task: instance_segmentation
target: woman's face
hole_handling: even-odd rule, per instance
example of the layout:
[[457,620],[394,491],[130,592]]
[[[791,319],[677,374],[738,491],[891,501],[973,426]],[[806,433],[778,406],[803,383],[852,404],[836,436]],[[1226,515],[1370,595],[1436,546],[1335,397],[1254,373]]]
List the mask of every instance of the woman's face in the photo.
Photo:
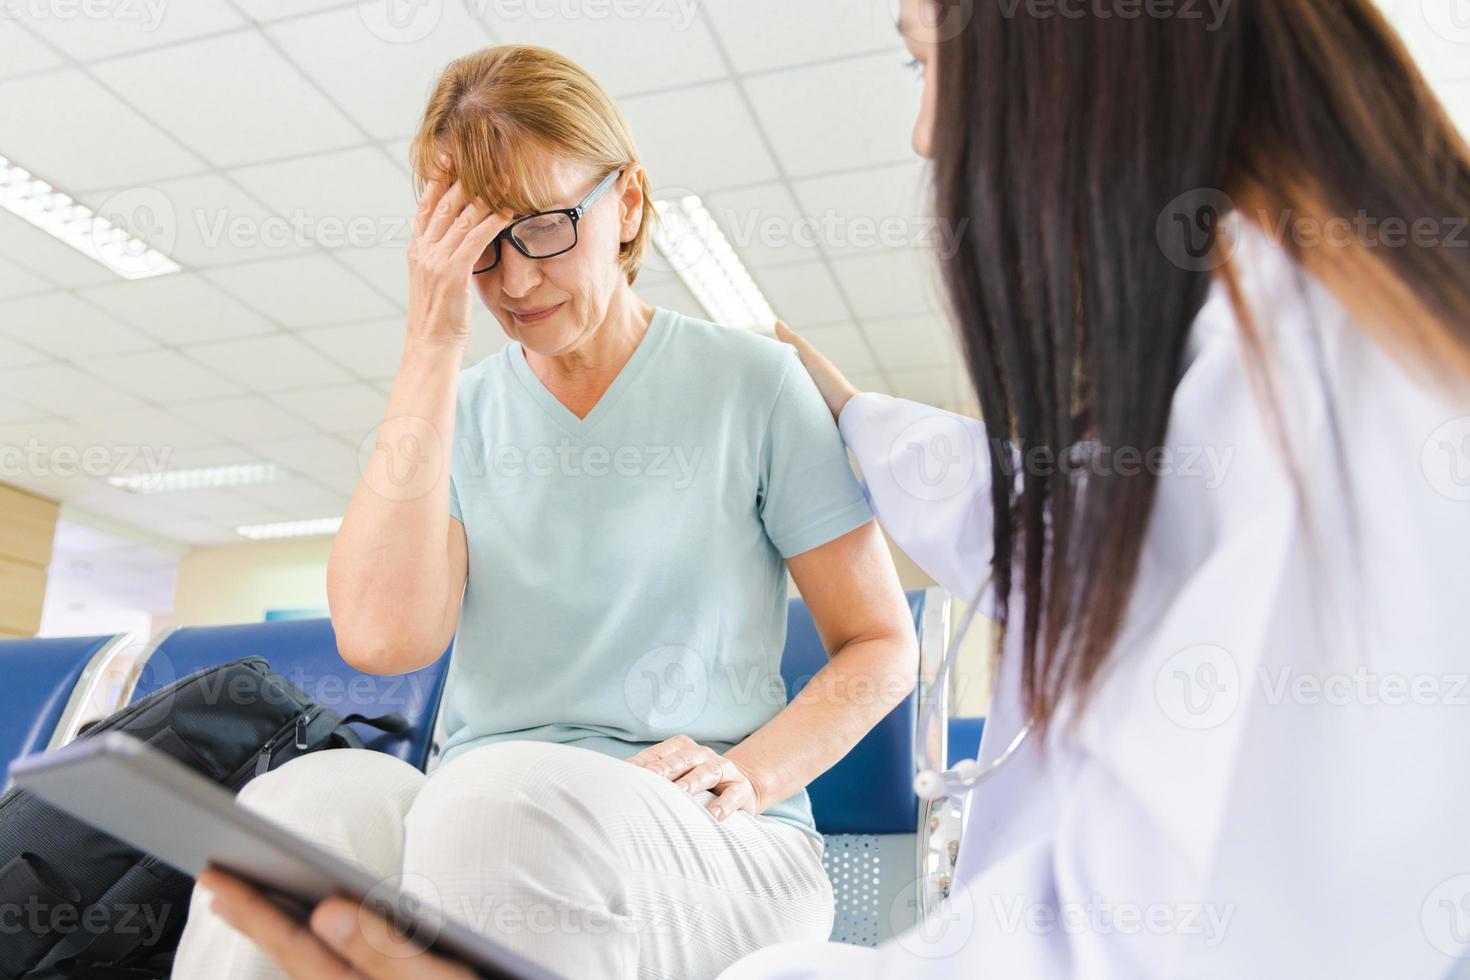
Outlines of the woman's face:
[[[507,241],[501,241],[499,264],[490,271],[471,277],[484,304],[497,319],[509,338],[543,357],[564,355],[582,346],[604,321],[614,292],[626,284],[626,276],[618,262],[620,245],[636,236],[644,202],[635,166],[631,168],[582,216],[577,226],[578,242],[571,251],[546,259],[529,259]],[[545,154],[541,170],[551,201],[549,208],[574,208],[607,175],[586,164]]]
[[938,51],[939,20],[945,10],[934,0],[902,0],[900,7],[900,31],[922,77],[922,93],[920,110],[913,129],[912,142],[915,153],[926,159],[932,158],[934,122],[937,110],[937,72],[935,63]]

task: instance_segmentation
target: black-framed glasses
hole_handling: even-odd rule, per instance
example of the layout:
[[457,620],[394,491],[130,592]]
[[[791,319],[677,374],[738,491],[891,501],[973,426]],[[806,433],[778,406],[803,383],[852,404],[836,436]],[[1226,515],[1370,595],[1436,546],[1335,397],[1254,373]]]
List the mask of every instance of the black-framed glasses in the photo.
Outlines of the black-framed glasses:
[[532,259],[545,259],[571,251],[578,243],[578,223],[585,214],[622,174],[622,169],[607,175],[576,207],[539,212],[515,220],[490,242],[472,270],[473,274],[478,275],[493,270],[500,262],[502,241],[509,241],[522,255]]

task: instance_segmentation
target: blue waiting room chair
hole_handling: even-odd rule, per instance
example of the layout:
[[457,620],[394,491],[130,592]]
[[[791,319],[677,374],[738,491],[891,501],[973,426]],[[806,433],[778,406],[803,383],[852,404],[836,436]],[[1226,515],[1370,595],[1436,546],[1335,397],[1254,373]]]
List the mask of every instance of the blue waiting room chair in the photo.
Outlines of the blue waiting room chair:
[[[947,758],[948,691],[930,683],[938,672],[949,633],[950,596],[941,588],[909,592],[908,597],[921,650],[916,688],[842,760],[808,786],[817,828],[826,840],[825,864],[836,896],[836,912],[832,941],[874,946],[932,913],[947,886],[948,863],[938,854],[930,805],[921,805],[913,790],[915,747],[922,740],[926,746],[922,757],[937,765]],[[803,600],[791,599],[782,671],[789,697],[794,696],[829,660]],[[933,699],[938,722],[931,733],[920,732],[921,711]]]
[[[101,695],[98,688],[110,664],[130,646],[130,634],[119,634],[62,638],[24,638],[0,640],[0,674],[5,694],[4,710],[0,712],[0,773],[17,757],[60,746],[74,738],[88,708]],[[101,704],[103,714],[109,705]]]
[[[933,684],[950,630],[950,597],[940,588],[908,593],[921,655],[915,690],[884,718],[847,756],[809,786],[815,821],[827,844],[825,862],[837,901],[832,940],[873,946],[934,913],[946,890],[953,859],[953,829],[939,817],[939,807],[919,802],[912,789],[916,745],[924,744],[922,757],[939,766],[949,759],[948,691]],[[425,770],[438,747],[434,744],[449,655],[414,673],[392,677],[363,674],[341,660],[329,619],[300,619],[233,626],[179,628],[163,636],[137,660],[122,693],[122,703],[137,700],[194,672],[245,656],[263,656],[275,671],[320,703],[344,715],[402,713],[411,726],[405,734],[388,734],[360,725],[365,745],[400,757]],[[16,755],[58,745],[76,735],[57,723],[84,673],[94,670],[115,637],[70,641],[13,641],[20,643],[67,643],[40,661],[54,668],[66,663],[49,688],[37,682],[19,702],[48,706],[18,737],[0,727],[0,750]],[[790,600],[788,633],[781,671],[789,698],[798,693],[829,660],[804,601]],[[930,733],[919,730],[923,708],[933,701],[939,722]],[[962,745],[969,739],[962,725],[954,730]]]
[[447,654],[419,671],[395,676],[370,675],[352,668],[339,655],[334,631],[328,618],[315,618],[223,626],[178,628],[163,636],[135,666],[129,701],[135,701],[199,670],[244,657],[265,657],[273,670],[321,705],[346,716],[358,714],[370,717],[393,713],[402,714],[410,726],[405,733],[389,733],[364,725],[354,725],[366,747],[387,752],[425,770],[433,748],[432,741],[449,661]]

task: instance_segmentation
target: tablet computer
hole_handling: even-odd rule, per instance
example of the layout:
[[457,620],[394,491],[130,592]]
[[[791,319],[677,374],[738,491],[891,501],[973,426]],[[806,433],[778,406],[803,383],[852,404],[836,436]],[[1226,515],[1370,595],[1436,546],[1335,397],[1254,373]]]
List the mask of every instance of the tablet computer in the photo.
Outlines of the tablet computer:
[[335,894],[367,904],[390,920],[398,932],[438,955],[457,961],[492,980],[559,980],[556,976],[417,899],[238,804],[231,793],[158,750],[123,732],[109,732],[14,762],[9,769],[13,782],[49,803],[193,876],[211,864],[252,884],[276,904],[303,922],[318,902]]

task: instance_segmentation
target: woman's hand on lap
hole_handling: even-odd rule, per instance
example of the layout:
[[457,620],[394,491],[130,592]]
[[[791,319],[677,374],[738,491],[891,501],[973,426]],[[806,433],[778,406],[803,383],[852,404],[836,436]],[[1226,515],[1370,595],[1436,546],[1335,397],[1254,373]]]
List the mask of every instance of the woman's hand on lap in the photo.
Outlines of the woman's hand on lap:
[[649,770],[669,780],[691,795],[707,790],[715,794],[706,804],[706,809],[721,823],[740,809],[757,816],[765,808],[757,781],[735,761],[695,741],[687,735],[678,735],[642,750],[626,760],[630,763]]

